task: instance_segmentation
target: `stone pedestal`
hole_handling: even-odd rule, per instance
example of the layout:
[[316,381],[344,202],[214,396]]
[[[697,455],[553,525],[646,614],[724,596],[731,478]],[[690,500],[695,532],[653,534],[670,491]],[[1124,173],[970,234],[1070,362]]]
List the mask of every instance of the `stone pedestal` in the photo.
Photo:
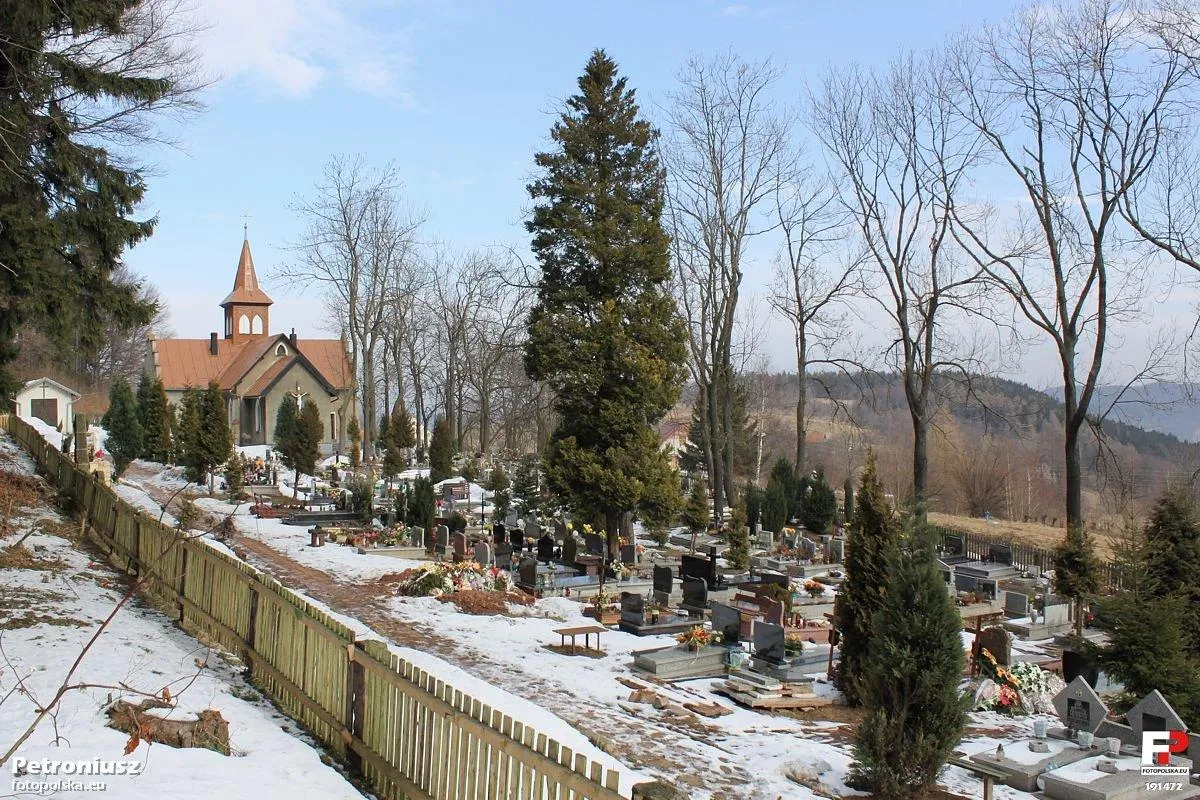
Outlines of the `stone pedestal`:
[[669,681],[711,677],[723,677],[726,672],[726,648],[709,645],[694,652],[682,646],[675,646],[662,649],[634,652],[633,669],[654,675],[660,679]]

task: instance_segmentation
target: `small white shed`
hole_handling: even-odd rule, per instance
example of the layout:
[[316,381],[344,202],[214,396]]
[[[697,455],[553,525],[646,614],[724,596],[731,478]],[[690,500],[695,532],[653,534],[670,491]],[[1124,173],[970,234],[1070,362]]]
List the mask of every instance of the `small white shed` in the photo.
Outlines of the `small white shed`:
[[67,433],[72,425],[74,402],[82,396],[73,390],[49,378],[40,378],[26,382],[16,396],[16,412],[18,416],[27,419],[37,418],[51,426]]

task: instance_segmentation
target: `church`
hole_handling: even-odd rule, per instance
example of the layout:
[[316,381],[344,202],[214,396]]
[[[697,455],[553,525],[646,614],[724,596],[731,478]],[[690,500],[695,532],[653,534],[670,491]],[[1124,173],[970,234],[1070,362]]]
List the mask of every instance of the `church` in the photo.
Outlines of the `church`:
[[248,238],[243,241],[232,290],[220,305],[223,311],[223,337],[213,331],[208,339],[150,339],[149,366],[155,376],[162,379],[169,401],[178,405],[188,387],[204,388],[215,379],[225,398],[234,442],[242,446],[273,445],[275,418],[286,394],[295,397],[300,407],[314,402],[320,410],[324,431],[320,447],[322,454],[340,454],[348,452],[346,425],[353,414],[354,394],[353,374],[344,342],[336,339],[299,339],[294,330],[288,335],[271,333],[270,308],[274,301],[259,287]]

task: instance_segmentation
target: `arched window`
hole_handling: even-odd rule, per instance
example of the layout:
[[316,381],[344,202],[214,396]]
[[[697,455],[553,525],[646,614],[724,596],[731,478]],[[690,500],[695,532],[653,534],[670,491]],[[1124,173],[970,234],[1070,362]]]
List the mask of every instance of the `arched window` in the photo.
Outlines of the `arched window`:
[[261,316],[257,315],[253,316],[252,334],[263,334],[263,321]]
[[239,334],[250,334],[250,322],[248,318],[244,313],[239,317],[238,326],[238,330]]
[[275,356],[283,356],[287,355],[287,348],[283,343],[279,343],[275,350]]

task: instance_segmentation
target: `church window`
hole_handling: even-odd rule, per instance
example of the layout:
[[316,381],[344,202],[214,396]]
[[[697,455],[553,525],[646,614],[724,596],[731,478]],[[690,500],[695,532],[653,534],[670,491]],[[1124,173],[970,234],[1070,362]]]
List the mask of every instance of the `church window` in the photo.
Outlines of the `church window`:
[[263,333],[263,321],[261,316],[256,314],[253,318],[252,333],[257,335]]
[[275,356],[283,356],[287,355],[287,349],[285,345],[279,342],[275,350]]
[[238,328],[239,334],[246,334],[250,333],[250,323],[248,318],[244,313],[239,317]]

